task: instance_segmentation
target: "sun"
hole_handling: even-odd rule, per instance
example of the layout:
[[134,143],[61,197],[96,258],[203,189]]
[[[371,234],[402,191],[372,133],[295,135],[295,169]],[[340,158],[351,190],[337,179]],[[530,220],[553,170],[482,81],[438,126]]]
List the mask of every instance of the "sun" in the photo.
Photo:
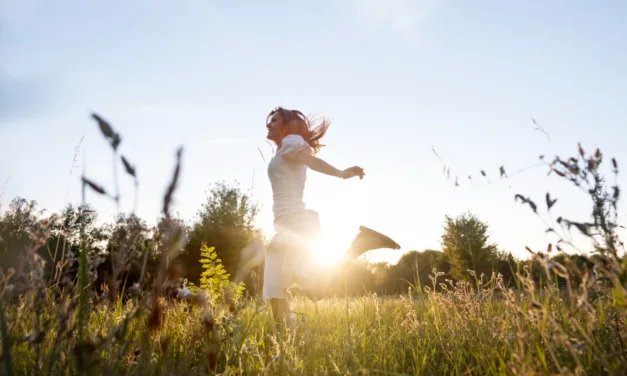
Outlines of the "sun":
[[319,265],[324,266],[331,266],[337,264],[343,256],[348,246],[345,240],[340,237],[334,236],[330,234],[324,235],[312,242],[312,247],[314,255],[314,258]]

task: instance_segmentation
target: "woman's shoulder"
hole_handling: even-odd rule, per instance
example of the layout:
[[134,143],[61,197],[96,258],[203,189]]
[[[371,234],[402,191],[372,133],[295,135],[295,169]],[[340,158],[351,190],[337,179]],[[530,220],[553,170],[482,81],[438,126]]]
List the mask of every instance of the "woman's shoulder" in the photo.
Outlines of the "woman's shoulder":
[[302,136],[297,134],[290,134],[283,138],[282,143],[281,150],[281,154],[288,157],[292,157],[298,152],[303,149],[305,149],[311,152],[311,148]]
[[301,135],[297,134],[289,134],[283,138],[282,143],[283,144],[297,145],[300,144],[302,145],[307,143],[303,137]]

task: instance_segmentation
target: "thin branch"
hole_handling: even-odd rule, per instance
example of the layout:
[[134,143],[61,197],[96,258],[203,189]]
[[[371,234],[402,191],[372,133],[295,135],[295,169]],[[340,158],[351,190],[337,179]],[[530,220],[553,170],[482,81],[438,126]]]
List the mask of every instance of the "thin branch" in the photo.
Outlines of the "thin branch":
[[6,180],[4,184],[2,192],[0,192],[0,213],[1,211],[2,203],[2,199],[4,196],[6,188],[12,176],[12,174],[10,174],[8,178]]

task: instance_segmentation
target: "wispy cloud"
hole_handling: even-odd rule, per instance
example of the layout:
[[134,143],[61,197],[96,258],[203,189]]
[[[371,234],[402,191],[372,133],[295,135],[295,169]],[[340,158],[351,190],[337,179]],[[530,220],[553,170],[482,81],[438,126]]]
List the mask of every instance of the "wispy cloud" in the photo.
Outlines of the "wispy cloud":
[[441,2],[443,0],[348,0],[352,2],[355,9],[372,27],[391,29],[406,38],[413,39],[419,26],[429,17]]

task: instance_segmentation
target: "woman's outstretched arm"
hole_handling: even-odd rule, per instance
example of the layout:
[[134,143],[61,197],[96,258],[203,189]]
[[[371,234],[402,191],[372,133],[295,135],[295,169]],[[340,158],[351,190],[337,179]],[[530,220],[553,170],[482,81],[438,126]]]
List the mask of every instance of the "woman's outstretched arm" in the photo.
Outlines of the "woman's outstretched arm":
[[298,162],[305,164],[311,169],[318,172],[331,176],[347,179],[357,176],[362,180],[365,174],[362,168],[357,166],[354,166],[344,170],[340,170],[321,159],[312,155],[305,150],[302,150],[296,154],[293,159]]

